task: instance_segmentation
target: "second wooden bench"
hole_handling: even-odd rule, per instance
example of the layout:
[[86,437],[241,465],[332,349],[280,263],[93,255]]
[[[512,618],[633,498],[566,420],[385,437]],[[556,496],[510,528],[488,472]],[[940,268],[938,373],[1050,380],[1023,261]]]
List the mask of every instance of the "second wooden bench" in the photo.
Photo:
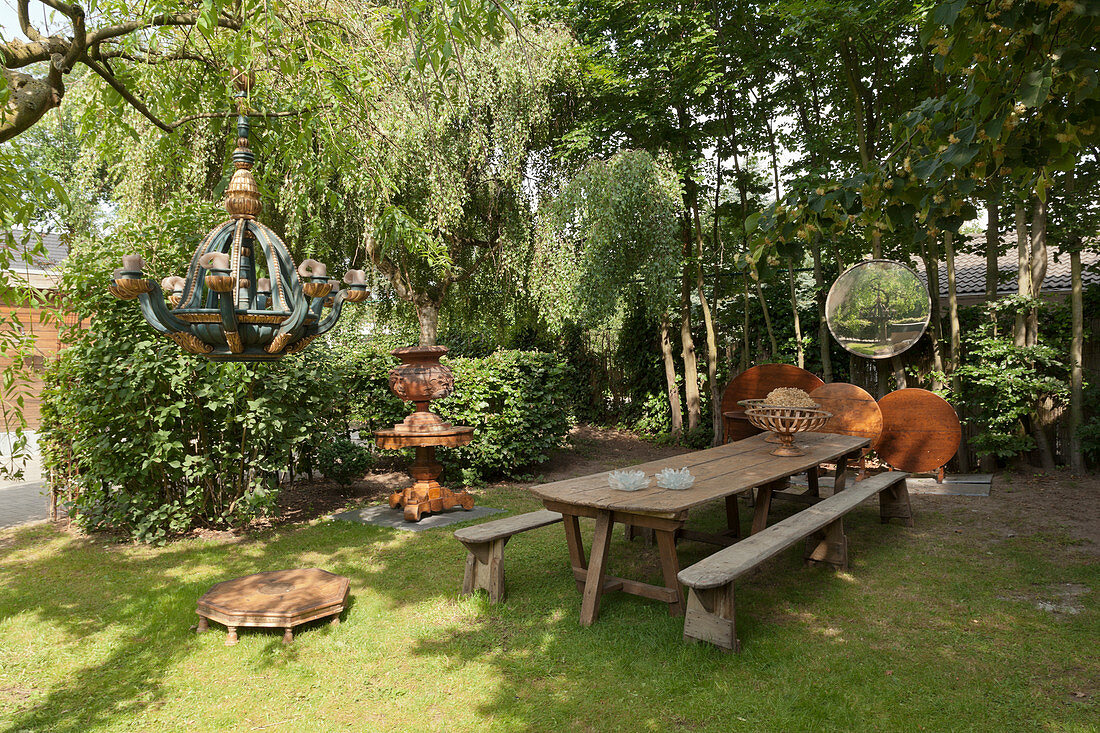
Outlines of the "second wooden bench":
[[847,539],[844,533],[842,517],[865,500],[877,494],[880,500],[880,518],[885,523],[891,518],[902,518],[908,526],[912,526],[912,513],[905,481],[908,475],[903,472],[888,472],[867,478],[771,526],[680,571],[677,578],[689,588],[683,639],[707,641],[727,650],[740,651],[740,643],[736,635],[733,585],[737,578],[805,538],[811,538],[806,545],[805,560],[813,562],[825,562],[840,568],[847,568]]
[[504,547],[510,538],[516,534],[563,521],[560,513],[547,510],[541,510],[519,515],[511,516],[456,530],[453,534],[468,550],[463,583],[462,594],[467,595],[480,587],[488,592],[490,602],[496,603],[503,599],[505,592],[503,558]]

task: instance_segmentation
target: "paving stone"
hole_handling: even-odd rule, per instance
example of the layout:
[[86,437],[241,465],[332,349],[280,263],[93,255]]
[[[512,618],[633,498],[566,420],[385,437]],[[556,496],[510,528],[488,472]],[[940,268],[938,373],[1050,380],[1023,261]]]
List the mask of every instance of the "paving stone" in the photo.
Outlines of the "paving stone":
[[44,484],[40,481],[20,484],[11,485],[0,488],[0,528],[11,527],[31,521],[47,519],[47,501],[44,491]]
[[334,519],[411,531],[421,531],[481,518],[504,511],[496,508],[476,506],[471,510],[454,509],[426,516],[418,522],[405,521],[402,508],[392,509],[387,505],[378,505],[351,510],[334,515]]

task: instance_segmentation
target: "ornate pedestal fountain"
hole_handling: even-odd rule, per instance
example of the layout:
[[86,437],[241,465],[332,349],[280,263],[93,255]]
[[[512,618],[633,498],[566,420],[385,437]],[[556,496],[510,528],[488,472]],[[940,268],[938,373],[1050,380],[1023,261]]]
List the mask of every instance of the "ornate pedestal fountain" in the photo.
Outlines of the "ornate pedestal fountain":
[[435,459],[436,446],[455,447],[471,443],[474,428],[451,425],[427,409],[431,400],[445,397],[453,392],[454,384],[451,370],[438,361],[449,350],[442,346],[418,346],[395,349],[392,353],[403,361],[390,372],[390,387],[399,398],[415,403],[416,410],[394,428],[375,431],[377,446],[384,449],[415,447],[416,457],[409,470],[414,485],[390,495],[391,508],[403,507],[406,521],[419,521],[424,514],[443,511],[458,506],[468,510],[473,508],[474,498],[465,491],[451,491],[437,482],[443,468]]

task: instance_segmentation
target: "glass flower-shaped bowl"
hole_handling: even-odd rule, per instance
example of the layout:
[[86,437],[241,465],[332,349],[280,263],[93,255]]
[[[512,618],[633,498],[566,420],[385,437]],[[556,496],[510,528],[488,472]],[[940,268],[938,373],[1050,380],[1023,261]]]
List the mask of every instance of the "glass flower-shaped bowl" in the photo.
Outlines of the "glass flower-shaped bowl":
[[613,489],[625,491],[636,491],[645,488],[650,485],[650,480],[643,471],[635,470],[617,470],[608,473],[608,484]]
[[683,490],[689,488],[693,485],[695,478],[690,472],[688,467],[678,469],[666,468],[656,474],[657,482],[659,487],[671,490]]

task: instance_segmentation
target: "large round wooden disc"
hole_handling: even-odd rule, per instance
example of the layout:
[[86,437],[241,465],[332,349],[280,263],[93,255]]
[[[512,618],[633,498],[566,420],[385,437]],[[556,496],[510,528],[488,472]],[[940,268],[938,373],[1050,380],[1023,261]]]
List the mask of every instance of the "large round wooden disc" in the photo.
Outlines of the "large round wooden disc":
[[872,446],[882,460],[896,469],[911,472],[933,471],[946,464],[957,452],[961,439],[961,426],[955,410],[947,401],[935,394],[923,389],[907,388],[887,394],[878,403],[882,414],[883,426],[879,439]]
[[786,387],[799,388],[809,393],[825,383],[811,372],[790,364],[762,364],[750,368],[733,378],[724,391],[721,402],[721,410],[724,416],[725,442],[739,440],[760,433],[759,429],[750,424],[744,414],[744,407],[737,403],[741,400],[763,398],[776,387]]
[[822,380],[811,372],[790,364],[765,364],[752,367],[733,378],[724,391],[721,403],[721,412],[743,411],[743,407],[738,404],[739,400],[762,398],[775,388],[782,387],[800,388],[808,393],[824,384]]
[[883,428],[883,417],[878,404],[870,393],[853,384],[845,383],[828,383],[811,392],[811,397],[826,411],[832,413],[832,417],[817,432],[831,433],[856,436],[869,438],[873,443],[878,440]]

